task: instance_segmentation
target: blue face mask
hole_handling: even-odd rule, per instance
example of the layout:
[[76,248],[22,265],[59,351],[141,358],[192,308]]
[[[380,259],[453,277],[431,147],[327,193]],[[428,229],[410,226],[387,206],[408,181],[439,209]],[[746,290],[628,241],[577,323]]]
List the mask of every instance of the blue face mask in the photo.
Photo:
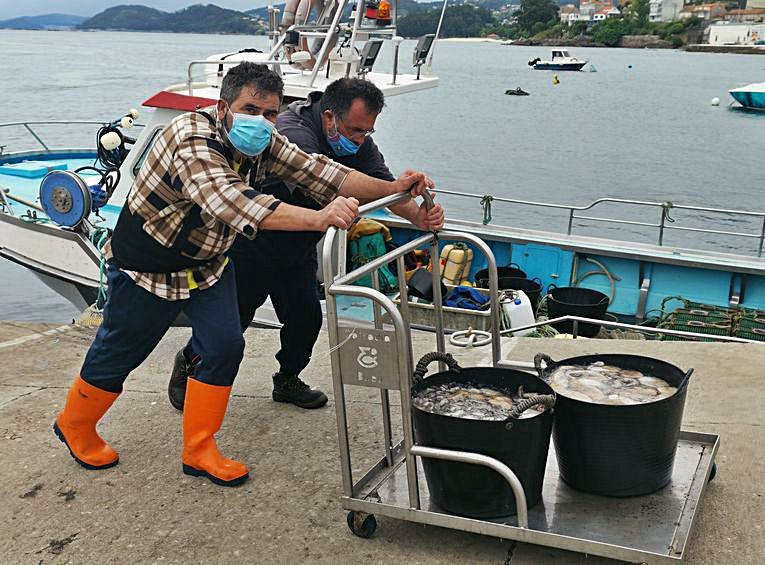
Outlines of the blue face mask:
[[340,157],[354,155],[359,151],[360,146],[340,133],[335,122],[334,125],[334,135],[327,134],[327,141],[333,152]]
[[244,155],[252,157],[260,154],[269,146],[274,128],[273,124],[262,116],[251,116],[247,114],[233,113],[232,111],[233,119],[232,126],[227,132],[228,139],[235,149]]

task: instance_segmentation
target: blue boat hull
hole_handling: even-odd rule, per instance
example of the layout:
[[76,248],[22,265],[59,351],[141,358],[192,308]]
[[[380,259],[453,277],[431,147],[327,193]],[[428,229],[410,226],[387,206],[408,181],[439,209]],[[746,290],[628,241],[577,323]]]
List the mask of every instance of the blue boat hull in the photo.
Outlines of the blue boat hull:
[[[580,285],[614,296],[608,311],[622,319],[649,317],[661,307],[666,298],[679,295],[693,302],[729,307],[733,299],[743,307],[765,311],[765,268],[761,268],[758,260],[732,256],[721,262],[713,256],[698,254],[688,258],[676,250],[647,247],[631,251],[598,239],[578,240],[548,232],[539,232],[537,236],[521,235],[500,226],[480,226],[467,221],[459,229],[475,233],[489,245],[499,265],[516,264],[532,278],[537,278],[543,289],[558,286]],[[44,253],[36,258],[34,251],[52,246],[58,249],[81,237],[76,230],[61,230],[51,223],[23,220],[29,206],[14,204],[15,216],[0,213],[0,256],[29,268],[53,289],[80,306],[92,303],[98,288],[99,258],[96,251],[84,240],[80,246],[83,255],[76,261],[77,246],[60,255],[67,260],[54,265],[56,257]],[[40,152],[0,157],[0,165],[19,162],[23,159],[41,161],[65,161],[70,171],[94,161],[95,154],[76,152]],[[9,187],[12,193],[28,201],[35,201],[40,180],[0,174],[0,186]],[[421,232],[411,229],[407,223],[384,212],[376,212],[373,216],[389,224],[395,243],[401,244],[418,236]],[[101,208],[100,213],[104,220],[98,226],[114,228],[123,202],[114,201]],[[477,271],[487,266],[479,249],[474,249],[474,260],[469,274],[472,281]],[[33,235],[36,243],[19,247],[21,240],[29,242]],[[594,268],[593,264],[603,265],[604,271]]]
[[734,91],[730,91],[731,96],[745,108],[761,110],[765,110],[765,92],[754,92]]
[[579,71],[586,65],[586,61],[581,63],[556,64],[546,63],[537,63],[532,67],[536,70],[544,70],[567,71]]

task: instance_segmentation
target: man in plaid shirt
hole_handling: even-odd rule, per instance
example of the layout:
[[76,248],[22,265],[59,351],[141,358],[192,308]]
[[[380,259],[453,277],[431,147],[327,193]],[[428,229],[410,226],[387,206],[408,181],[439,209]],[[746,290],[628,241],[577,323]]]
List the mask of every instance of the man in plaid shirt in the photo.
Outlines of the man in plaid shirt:
[[[238,313],[233,264],[225,256],[238,233],[252,240],[259,230],[324,231],[330,226],[348,228],[358,213],[358,200],[344,195],[365,194],[372,199],[407,190],[417,195],[433,184],[423,173],[408,172],[392,182],[374,179],[322,156],[306,154],[273,129],[283,93],[282,78],[264,66],[244,62],[228,72],[222,83],[217,107],[178,116],[161,133],[140,170],[105,252],[108,262],[108,294],[103,323],[68,394],[65,407],[54,423],[54,431],[80,465],[89,469],[104,469],[118,464],[118,454],[96,433],[96,424],[116,400],[129,373],[145,360],[181,312],[191,322],[193,346],[200,359],[187,386],[184,411],[182,469],[188,475],[205,476],[218,485],[235,486],[247,480],[249,473],[246,465],[220,455],[213,435],[220,429],[244,347]],[[306,210],[252,189],[268,175],[296,184],[325,206],[319,210]]]

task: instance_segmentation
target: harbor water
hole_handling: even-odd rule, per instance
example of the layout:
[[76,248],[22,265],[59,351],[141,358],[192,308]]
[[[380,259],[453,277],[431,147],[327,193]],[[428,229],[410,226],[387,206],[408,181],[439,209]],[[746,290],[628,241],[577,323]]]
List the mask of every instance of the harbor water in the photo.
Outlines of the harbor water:
[[[526,61],[549,55],[549,48],[504,46],[496,43],[442,43],[437,44],[433,70],[442,80],[438,88],[389,99],[376,125],[375,138],[394,173],[410,167],[427,170],[440,188],[517,199],[583,205],[604,196],[765,212],[765,168],[762,157],[765,150],[765,115],[728,109],[728,89],[764,79],[765,56],[691,53],[672,50],[572,49],[572,55],[591,60],[598,72],[558,73],[560,84],[553,84],[552,73],[531,70]],[[7,79],[0,84],[0,123],[27,120],[112,120],[166,86],[185,81],[188,61],[251,47],[266,49],[265,37],[109,32],[43,32],[0,30],[0,46]],[[67,322],[79,312],[23,269],[0,259],[0,319]],[[566,231],[566,213],[551,213],[538,208],[494,202],[493,221],[504,225]],[[688,225],[759,234],[758,223],[706,214],[694,217],[678,212],[674,215]],[[755,250],[756,240],[704,235],[691,241],[695,246],[747,254]],[[478,200],[440,196],[449,217],[479,221],[484,215]],[[574,232],[655,242],[655,232],[645,228],[616,229],[580,224]],[[93,146],[95,125],[57,133],[57,146]],[[34,141],[21,130],[0,130],[0,143],[7,151],[34,148]],[[402,67],[408,66],[414,42],[408,41],[401,46]],[[506,96],[505,90],[519,86],[531,94],[527,97]],[[387,47],[376,65],[390,69],[391,50]],[[692,243],[673,233],[665,243],[680,246]],[[629,219],[657,221],[655,210],[649,215]],[[724,102],[717,108],[709,103],[717,96]]]

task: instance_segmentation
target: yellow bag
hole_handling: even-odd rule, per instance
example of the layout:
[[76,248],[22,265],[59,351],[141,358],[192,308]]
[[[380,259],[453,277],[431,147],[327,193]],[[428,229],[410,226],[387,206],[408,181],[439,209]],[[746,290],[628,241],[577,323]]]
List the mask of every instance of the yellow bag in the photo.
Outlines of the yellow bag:
[[473,256],[473,251],[465,244],[461,242],[444,246],[440,255],[440,262],[442,282],[446,284],[457,286],[468,282]]

